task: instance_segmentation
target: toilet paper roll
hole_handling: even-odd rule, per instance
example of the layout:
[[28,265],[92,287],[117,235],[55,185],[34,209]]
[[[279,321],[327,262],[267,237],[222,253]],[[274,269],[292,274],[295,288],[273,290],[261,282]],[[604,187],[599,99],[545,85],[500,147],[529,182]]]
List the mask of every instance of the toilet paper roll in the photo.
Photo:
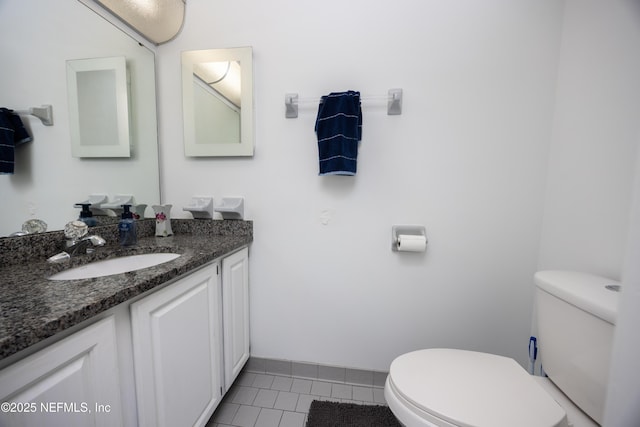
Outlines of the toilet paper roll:
[[397,251],[421,252],[425,252],[427,243],[426,236],[420,235],[407,235],[399,234],[397,241]]

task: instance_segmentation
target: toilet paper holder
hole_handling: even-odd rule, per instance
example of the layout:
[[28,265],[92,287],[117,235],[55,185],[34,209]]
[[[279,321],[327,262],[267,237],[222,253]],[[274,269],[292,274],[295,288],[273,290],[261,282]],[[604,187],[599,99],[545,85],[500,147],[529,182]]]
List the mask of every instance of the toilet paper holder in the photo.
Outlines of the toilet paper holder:
[[426,230],[424,226],[420,225],[393,225],[392,228],[392,251],[398,252],[398,236],[401,235],[424,236],[426,242],[428,243],[428,240],[426,236]]

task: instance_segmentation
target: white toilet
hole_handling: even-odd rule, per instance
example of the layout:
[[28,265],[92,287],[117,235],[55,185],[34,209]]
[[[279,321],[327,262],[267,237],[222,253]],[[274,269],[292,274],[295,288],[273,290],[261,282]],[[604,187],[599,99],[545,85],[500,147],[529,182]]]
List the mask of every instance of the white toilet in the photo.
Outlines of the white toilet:
[[606,285],[620,285],[608,279],[582,273],[563,271],[542,271],[535,274],[537,307],[538,341],[543,368],[548,378],[533,376],[512,359],[491,354],[455,349],[424,349],[401,355],[392,362],[385,386],[385,398],[392,411],[404,426],[455,427],[573,427],[596,426],[602,423],[608,378],[609,362],[617,310],[618,291],[609,289]]

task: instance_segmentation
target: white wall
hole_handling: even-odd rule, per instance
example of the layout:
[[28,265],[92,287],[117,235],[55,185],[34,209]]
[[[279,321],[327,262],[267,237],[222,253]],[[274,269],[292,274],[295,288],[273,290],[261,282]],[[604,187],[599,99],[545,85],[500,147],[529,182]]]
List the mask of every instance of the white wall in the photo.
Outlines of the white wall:
[[[251,249],[252,355],[384,370],[395,356],[413,349],[441,346],[467,348],[513,356],[525,365],[532,301],[532,275],[536,269],[552,118],[563,3],[555,1],[399,1],[392,4],[364,1],[295,2],[283,0],[246,2],[190,0],[185,25],[177,39],[159,48],[159,99],[163,201],[174,204],[173,217],[189,217],[181,209],[193,195],[246,196],[247,217],[254,220],[255,240]],[[252,159],[187,159],[183,155],[179,58],[182,50],[246,46],[254,46],[256,152]],[[394,86],[404,88],[404,114],[387,117],[384,104],[364,103],[363,138],[356,177],[317,177],[317,147],[313,131],[316,105],[302,105],[298,119],[284,119],[284,93],[298,92],[303,99],[346,89],[360,90],[365,95],[383,95]],[[430,244],[426,254],[397,254],[389,250],[392,224],[419,223],[426,226]]]
[[539,265],[541,269],[556,268],[581,270],[621,280],[623,284],[617,323],[604,426],[625,427],[640,424],[640,342],[637,327],[640,321],[640,267],[637,261],[640,256],[640,126],[640,17],[640,3],[634,0],[619,0],[604,2],[597,0],[568,0],[565,8],[556,106],[549,163],[549,171]]
[[626,248],[635,158],[638,142],[640,102],[640,3],[634,0],[619,0],[604,2],[597,0],[569,0],[565,11],[555,112],[539,264],[541,269],[571,269],[593,273],[619,280]]
[[640,256],[640,149],[636,157],[636,174],[633,206],[631,211],[627,250],[623,271],[623,287],[618,315],[610,376],[604,425],[608,427],[625,427],[635,425],[640,425],[640,407],[638,403],[640,399],[640,341],[637,327],[640,323],[640,264],[638,260]]

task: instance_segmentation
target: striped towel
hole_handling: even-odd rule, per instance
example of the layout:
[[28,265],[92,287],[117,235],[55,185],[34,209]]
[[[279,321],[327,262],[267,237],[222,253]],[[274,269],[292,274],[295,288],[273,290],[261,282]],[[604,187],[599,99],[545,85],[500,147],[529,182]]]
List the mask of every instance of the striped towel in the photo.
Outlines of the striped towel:
[[5,108],[0,108],[0,174],[13,174],[15,163],[15,146],[32,140],[32,138],[27,132],[19,116],[13,113],[13,111]]
[[362,115],[360,101],[360,93],[355,91],[329,93],[321,98],[315,126],[315,131],[318,139],[319,161],[319,175],[356,175],[358,144],[361,139],[362,125]]

